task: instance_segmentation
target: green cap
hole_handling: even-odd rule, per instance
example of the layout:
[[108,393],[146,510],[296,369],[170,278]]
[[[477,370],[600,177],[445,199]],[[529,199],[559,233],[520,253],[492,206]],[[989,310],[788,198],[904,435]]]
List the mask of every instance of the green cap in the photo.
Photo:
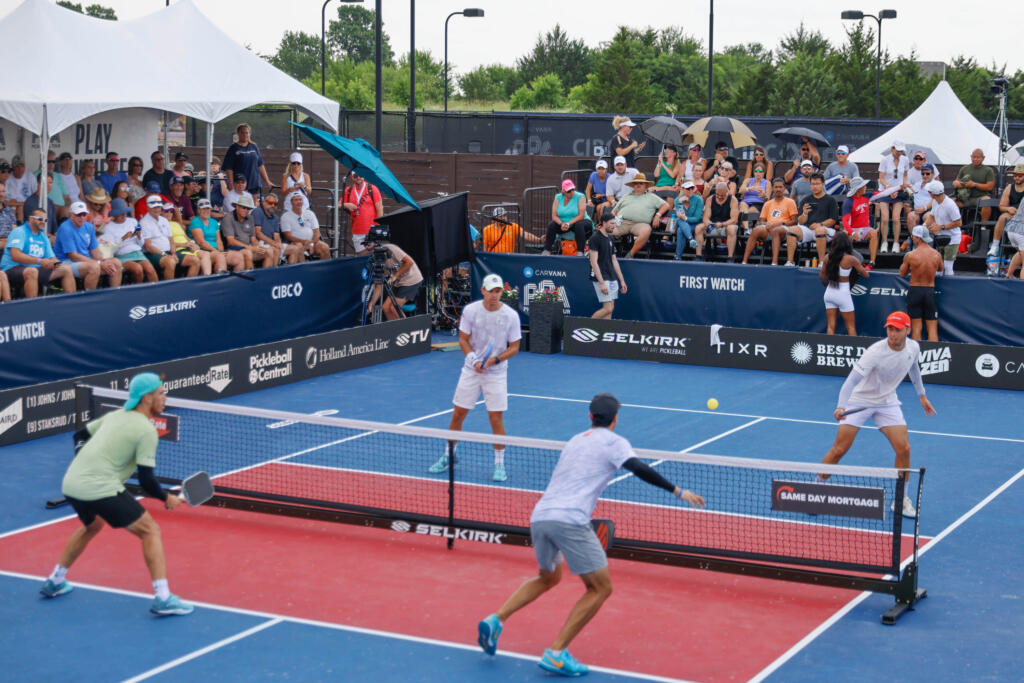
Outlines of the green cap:
[[135,409],[142,397],[158,389],[163,385],[163,381],[157,374],[150,372],[136,374],[129,383],[129,397],[124,405],[124,409],[129,410]]

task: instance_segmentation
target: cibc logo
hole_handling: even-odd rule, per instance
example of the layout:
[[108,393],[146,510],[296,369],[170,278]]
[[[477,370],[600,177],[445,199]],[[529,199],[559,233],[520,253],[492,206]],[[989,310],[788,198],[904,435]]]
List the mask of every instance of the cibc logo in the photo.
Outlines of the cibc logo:
[[272,299],[276,300],[288,298],[293,298],[301,296],[303,289],[301,282],[295,282],[283,285],[277,285],[273,287],[271,293]]

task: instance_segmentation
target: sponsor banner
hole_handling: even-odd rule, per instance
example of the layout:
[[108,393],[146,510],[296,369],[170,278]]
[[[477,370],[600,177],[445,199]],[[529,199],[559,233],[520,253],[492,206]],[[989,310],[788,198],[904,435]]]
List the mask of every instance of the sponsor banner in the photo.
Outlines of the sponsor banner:
[[[427,353],[430,348],[430,316],[418,316],[413,318],[329,332],[264,344],[13,389],[0,392],[0,446],[71,430],[75,423],[75,384],[86,384],[127,391],[130,378],[140,371],[152,371],[164,375],[166,389],[174,396],[202,400],[210,400]],[[168,423],[158,426],[177,439],[177,425]]]
[[[781,330],[814,333],[826,332],[822,285],[816,268],[780,268],[720,263],[677,262],[664,260],[628,259],[619,262],[629,290],[616,300],[615,317],[621,319]],[[939,277],[936,285],[940,339],[961,343],[1007,346],[1024,346],[1024,297],[1021,282],[1005,278]],[[565,315],[589,316],[600,307],[589,273],[589,260],[578,256],[537,256],[518,254],[479,253],[473,267],[473,298],[477,298],[482,277],[493,272],[521,292],[523,321],[529,320],[529,300],[535,292],[558,287]],[[873,271],[870,278],[859,280],[851,289],[856,309],[858,329],[881,335],[887,314],[905,309],[909,281],[895,274]]]
[[[565,353],[588,356],[841,376],[846,376],[850,369],[876,338],[745,329],[716,325],[706,326],[568,317],[565,321],[563,349]],[[975,345],[922,341],[918,362],[925,383],[1019,390],[1024,390],[1024,348]]]
[[504,544],[509,534],[460,527],[453,527],[415,522],[407,522],[403,520],[396,520],[391,523],[391,529],[396,532],[435,536],[444,538],[499,544]]
[[[0,329],[0,389],[87,375],[319,333],[349,327],[357,323],[361,309],[358,285],[365,259],[335,259],[312,263],[251,271],[252,280],[229,276],[194,278],[87,292],[74,296],[57,296],[15,301],[5,306]],[[257,380],[264,381],[275,371],[268,367]],[[208,378],[195,378],[192,383],[208,384]]]
[[811,482],[772,480],[772,510],[795,512],[817,515],[828,515],[883,520],[886,508],[884,488],[860,487]]

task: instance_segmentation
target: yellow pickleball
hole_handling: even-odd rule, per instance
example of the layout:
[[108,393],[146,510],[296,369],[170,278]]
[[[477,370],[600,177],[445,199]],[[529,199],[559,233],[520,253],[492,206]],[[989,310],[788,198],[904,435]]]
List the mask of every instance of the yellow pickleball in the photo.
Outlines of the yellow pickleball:
[[716,398],[709,398],[707,402],[707,407],[711,410],[717,410],[719,403]]

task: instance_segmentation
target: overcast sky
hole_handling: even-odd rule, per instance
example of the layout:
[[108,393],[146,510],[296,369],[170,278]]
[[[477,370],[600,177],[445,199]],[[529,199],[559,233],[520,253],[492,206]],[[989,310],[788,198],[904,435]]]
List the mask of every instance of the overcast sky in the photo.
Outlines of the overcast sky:
[[[949,62],[957,53],[972,56],[984,66],[1005,64],[1009,74],[1024,67],[1024,57],[1018,32],[1024,29],[1024,2],[1013,0],[975,3],[949,0],[868,2],[864,0],[760,2],[745,0],[719,0],[715,1],[715,47],[758,41],[771,49],[802,20],[808,28],[820,31],[836,45],[845,39],[840,11],[852,8],[875,14],[882,8],[896,8],[900,16],[883,22],[883,48],[900,55],[916,49],[919,60]],[[449,27],[449,59],[460,74],[482,64],[501,63],[509,65],[533,46],[538,35],[559,23],[572,38],[582,38],[590,47],[611,39],[620,24],[636,27],[679,25],[706,44],[709,0],[646,0],[638,3],[619,0],[573,0],[568,2],[492,0],[444,0],[420,0],[416,4],[416,44],[418,50],[429,50],[441,61],[444,53],[444,22],[448,13],[476,6],[486,11],[485,18],[452,17]],[[193,0],[220,28],[263,55],[275,52],[284,31],[293,30],[319,35],[321,0]],[[382,0],[384,28],[397,55],[409,51],[410,0]],[[165,0],[80,0],[83,6],[96,2],[114,8],[121,20],[129,20],[162,8]],[[20,0],[0,0],[0,16],[17,6]],[[328,20],[337,13],[338,0],[331,0],[327,10]],[[373,10],[374,0],[365,0],[363,6]],[[173,51],[174,37],[168,35],[168,48]],[[980,17],[992,18],[993,23],[983,24]]]

